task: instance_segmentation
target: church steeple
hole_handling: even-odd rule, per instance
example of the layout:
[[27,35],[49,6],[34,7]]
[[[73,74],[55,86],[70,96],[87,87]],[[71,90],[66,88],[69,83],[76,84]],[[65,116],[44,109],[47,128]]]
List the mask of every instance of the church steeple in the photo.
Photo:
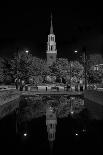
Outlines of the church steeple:
[[52,13],[51,15],[51,20],[50,33],[48,36],[47,49],[47,63],[50,67],[55,61],[56,63],[56,58],[57,52],[56,47],[55,36],[53,30],[52,17]]
[[50,30],[50,34],[55,34],[53,33],[53,29],[52,18],[52,13],[51,16],[51,25]]

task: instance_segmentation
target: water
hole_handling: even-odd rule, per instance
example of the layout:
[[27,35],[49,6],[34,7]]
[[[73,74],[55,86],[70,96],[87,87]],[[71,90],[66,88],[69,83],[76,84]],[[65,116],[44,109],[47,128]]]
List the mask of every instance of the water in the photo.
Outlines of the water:
[[14,112],[9,115],[5,117],[1,120],[0,121],[0,152],[1,150],[0,154],[3,154],[1,153],[5,154],[9,153],[12,154],[10,153],[15,153],[16,145],[16,136],[15,131],[16,127],[15,129],[16,116]]
[[[62,113],[58,112],[57,123],[56,128],[55,139],[53,143],[53,147],[52,154],[64,153],[77,154],[87,154],[91,153],[94,154],[98,154],[98,155],[102,153],[103,135],[102,130],[103,132],[103,126],[102,128],[103,120],[103,107],[87,100],[85,100],[85,102],[86,108],[82,109],[81,112],[80,112],[75,115],[70,115],[70,114],[66,105],[65,103],[65,108],[62,106],[61,112],[62,110]],[[48,107],[49,106],[42,106],[41,108],[41,104],[38,104],[38,106],[34,106],[34,100],[30,107],[30,100],[29,103],[24,100],[25,101],[22,101],[21,111],[19,108],[18,111],[13,112],[9,115],[0,120],[0,142],[1,150],[3,150],[3,154],[6,153],[24,153],[33,154],[37,153],[48,154],[50,153],[50,145],[49,145],[47,129],[46,122],[46,118],[45,114]],[[56,111],[56,107],[59,105],[49,101],[49,105],[52,106],[52,104],[55,108]],[[42,99],[40,103],[43,103]],[[46,101],[44,98],[44,102]],[[25,112],[26,110],[26,114],[25,116]],[[59,116],[62,115],[62,117]],[[22,115],[21,113],[22,110]],[[66,115],[64,114],[67,113]]]
[[67,118],[68,119],[61,120],[61,122],[58,122],[57,130],[56,134],[56,138],[54,151],[55,153],[66,152],[73,154],[77,153],[80,154],[89,154],[91,151],[93,154],[98,152],[99,155],[102,150],[102,142],[103,144],[102,135],[102,124],[103,122],[99,121],[86,121],[82,122],[79,120],[75,120]]

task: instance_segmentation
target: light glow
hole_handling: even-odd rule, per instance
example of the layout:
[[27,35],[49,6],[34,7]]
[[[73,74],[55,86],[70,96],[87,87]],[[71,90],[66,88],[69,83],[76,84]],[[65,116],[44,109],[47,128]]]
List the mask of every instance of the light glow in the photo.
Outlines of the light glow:
[[76,51],[75,49],[74,53],[78,53],[77,49]]
[[29,53],[29,51],[27,50],[24,52]]
[[86,129],[83,129],[83,132],[86,132]]
[[27,135],[27,133],[24,133],[25,138]]
[[76,136],[78,136],[78,133],[75,133]]

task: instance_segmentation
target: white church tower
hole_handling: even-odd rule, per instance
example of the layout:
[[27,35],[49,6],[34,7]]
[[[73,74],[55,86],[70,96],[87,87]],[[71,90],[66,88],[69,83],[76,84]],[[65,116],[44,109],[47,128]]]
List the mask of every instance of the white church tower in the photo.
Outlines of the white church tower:
[[48,36],[47,49],[47,65],[51,66],[53,63],[54,62],[56,61],[57,52],[56,47],[55,36],[53,30],[52,18],[52,14],[51,16],[51,21],[50,34]]

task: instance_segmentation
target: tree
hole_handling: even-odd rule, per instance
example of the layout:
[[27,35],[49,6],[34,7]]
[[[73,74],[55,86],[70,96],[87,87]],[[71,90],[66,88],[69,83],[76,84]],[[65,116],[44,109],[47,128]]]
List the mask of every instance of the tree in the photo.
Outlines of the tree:
[[55,76],[60,79],[62,78],[66,80],[68,74],[70,74],[70,69],[68,59],[58,58],[55,63],[51,66],[50,67],[50,74],[53,76]]
[[10,58],[5,57],[4,59],[3,57],[3,65],[2,69],[3,71],[3,83],[7,84],[12,83],[13,77],[11,73],[10,67],[11,68],[10,62]]
[[81,65],[78,61],[74,61],[72,62],[71,63],[71,76],[72,78],[71,79],[73,83],[80,81],[80,79],[84,79],[84,68],[82,64]]
[[103,75],[103,69],[99,70],[94,70],[94,66],[96,65],[103,64],[103,58],[101,54],[93,54],[89,55],[89,58],[87,62],[87,67],[88,81],[91,83],[97,82],[101,82]]
[[11,65],[11,75],[12,73],[14,80],[17,77],[21,79],[23,79],[27,81],[28,83],[29,81],[29,79],[33,79],[36,84],[36,82],[37,80],[37,83],[41,83],[44,79],[44,78],[49,70],[48,68],[45,60],[35,57],[30,54],[25,53],[25,52],[22,51],[17,54],[19,55],[15,54],[14,54],[12,58],[10,63]]
[[29,76],[29,72],[32,61],[32,55],[25,53],[27,52],[22,51],[17,54],[15,53],[11,59],[10,62],[10,67],[11,65],[10,70],[12,75],[14,79],[17,77],[21,79],[23,79],[27,80]]
[[87,63],[88,67],[90,67],[94,66],[98,64],[103,64],[103,58],[101,54],[90,54],[89,56],[89,60],[88,58]]
[[33,57],[29,67],[28,69],[28,73],[29,77],[32,77],[33,78],[35,83],[41,83],[45,81],[47,74],[49,74],[50,70],[48,66],[47,65],[46,61],[42,59],[35,57]]
[[0,58],[0,81],[1,83],[4,82],[5,75],[4,74],[4,60],[1,56]]
[[[54,64],[53,62],[53,65],[49,67],[49,73],[48,71],[49,76],[54,76],[52,77],[56,76],[56,79],[62,79],[62,82],[65,83],[69,83],[70,81],[70,73],[72,78],[72,79],[77,80],[79,80],[84,77],[84,68],[82,64],[81,64],[77,61],[75,61],[69,62],[68,59],[58,58]],[[59,80],[58,80],[59,82],[61,81]]]
[[32,56],[32,60],[29,66],[30,71],[29,69],[29,76],[30,74],[36,76],[37,75],[41,75],[45,74],[46,70],[46,66],[47,68],[45,60],[39,59],[41,58],[33,57]]

